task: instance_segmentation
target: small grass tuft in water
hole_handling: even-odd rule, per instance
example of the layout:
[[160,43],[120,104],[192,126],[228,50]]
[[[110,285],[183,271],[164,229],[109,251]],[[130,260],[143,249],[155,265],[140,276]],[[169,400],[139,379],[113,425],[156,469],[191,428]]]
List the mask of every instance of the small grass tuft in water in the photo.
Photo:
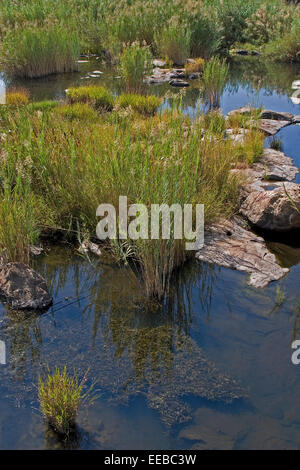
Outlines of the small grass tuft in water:
[[285,299],[285,292],[282,290],[281,290],[280,286],[277,286],[276,291],[276,304],[277,306],[281,306],[283,303]]
[[189,75],[195,73],[202,73],[204,69],[205,61],[203,58],[197,58],[193,61],[186,64],[185,65],[185,71],[186,75]]
[[220,103],[220,97],[225,87],[229,69],[229,67],[225,60],[222,60],[217,57],[215,57],[205,63],[202,80],[203,80],[204,91],[204,95],[210,106],[212,108],[218,107]]
[[137,41],[126,47],[123,51],[120,58],[120,71],[125,87],[128,91],[137,92],[141,91],[143,88],[143,84],[144,76],[150,74],[152,67],[152,57],[150,52],[149,47],[141,46]]
[[161,98],[154,96],[146,96],[134,94],[123,94],[118,97],[116,103],[118,107],[125,108],[131,107],[135,111],[143,115],[149,116],[153,116],[157,111],[162,102]]
[[86,380],[86,374],[80,382],[76,374],[69,375],[65,366],[61,371],[57,366],[53,374],[49,372],[45,378],[39,376],[38,383],[38,396],[42,413],[45,418],[53,429],[60,434],[68,436],[75,427],[77,412],[84,399],[88,396],[83,391],[83,387]]
[[112,93],[103,86],[83,86],[81,87],[72,87],[68,89],[67,93],[67,97],[70,104],[79,103],[88,104],[92,106],[96,109],[100,111],[111,111],[113,107],[114,103],[114,99]]
[[270,142],[270,148],[274,149],[275,150],[282,151],[283,147],[282,140],[279,138],[273,137]]

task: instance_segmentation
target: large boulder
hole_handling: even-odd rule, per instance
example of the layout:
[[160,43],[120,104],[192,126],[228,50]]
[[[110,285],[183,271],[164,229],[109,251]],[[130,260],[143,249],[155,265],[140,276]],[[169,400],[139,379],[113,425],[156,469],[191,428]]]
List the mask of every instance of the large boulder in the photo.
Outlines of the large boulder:
[[250,274],[249,284],[258,288],[262,288],[268,285],[272,281],[278,280],[284,276],[290,269],[283,268],[277,263],[275,255],[269,252],[263,239],[253,233],[243,225],[243,220],[236,216],[233,220],[223,220],[212,226],[209,231],[205,233],[205,243],[203,248],[196,253],[196,258],[199,260],[244,272]]
[[272,119],[260,119],[259,122],[258,127],[264,134],[268,136],[272,136],[274,135],[283,128],[291,124],[293,122],[285,119],[284,120]]
[[0,297],[10,305],[15,310],[44,310],[52,304],[52,298],[49,294],[45,280],[30,267],[22,263],[17,262],[13,262],[0,266]]
[[293,183],[285,183],[284,185],[269,191],[255,191],[249,194],[247,198],[243,201],[240,212],[253,225],[265,230],[271,230],[279,232],[284,232],[300,228],[300,185]]
[[263,110],[260,115],[260,118],[263,119],[268,119],[281,121],[285,121],[292,122],[294,115],[290,113],[286,112],[280,112],[269,110]]

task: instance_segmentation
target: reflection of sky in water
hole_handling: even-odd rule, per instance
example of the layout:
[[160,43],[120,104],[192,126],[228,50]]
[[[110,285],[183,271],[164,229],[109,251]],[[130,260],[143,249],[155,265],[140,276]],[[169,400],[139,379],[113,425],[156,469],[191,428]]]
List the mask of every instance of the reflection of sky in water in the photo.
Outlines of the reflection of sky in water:
[[[299,295],[300,253],[299,242],[291,248],[273,241],[273,248],[283,262],[292,267],[289,276],[263,290],[253,289],[246,284],[246,276],[238,272],[193,262],[183,268],[174,282],[172,294],[166,306],[153,312],[142,307],[143,292],[129,272],[102,258],[96,267],[62,247],[36,259],[36,268],[46,279],[54,298],[54,307],[42,316],[22,318],[0,307],[0,340],[6,341],[7,365],[0,368],[0,448],[60,448],[58,441],[45,427],[40,415],[35,411],[38,407],[35,385],[42,364],[76,367],[82,374],[90,367],[90,382],[96,381],[97,399],[94,405],[81,413],[78,420],[81,432],[80,441],[76,446],[82,448],[128,449],[191,448],[202,437],[211,439],[207,447],[260,448],[300,448],[300,404],[299,400],[300,368],[291,364],[291,340],[300,337],[300,299]],[[256,106],[262,105],[266,108],[300,114],[300,107],[290,101],[292,80],[299,78],[299,66],[280,82],[286,82],[287,92],[277,93],[272,80],[272,91],[263,88],[257,93],[250,83],[236,81],[224,90],[221,102],[223,112],[251,103]],[[218,404],[206,399],[204,393],[198,395],[202,385],[212,394],[211,377],[216,385],[223,385],[217,372],[209,378],[206,373],[206,359],[216,364],[216,369],[234,379],[249,391],[249,399],[237,404]],[[73,84],[82,84],[79,73],[13,83],[29,88],[32,100],[64,98],[64,89]],[[276,135],[282,139],[283,149],[300,166],[300,126],[289,126]],[[184,97],[185,111],[194,116],[199,91],[194,83]],[[112,79],[115,73],[108,73],[96,82],[110,86],[116,93],[120,92],[120,81]],[[165,424],[177,414],[190,415],[191,421],[168,428]],[[276,289],[279,284],[287,296],[281,307],[276,306]],[[152,93],[179,92],[167,86],[150,88]],[[186,397],[183,392],[186,385],[195,386]],[[86,70],[100,69],[91,64],[83,64]],[[0,93],[4,85],[0,78]],[[283,75],[286,69],[279,69]]]

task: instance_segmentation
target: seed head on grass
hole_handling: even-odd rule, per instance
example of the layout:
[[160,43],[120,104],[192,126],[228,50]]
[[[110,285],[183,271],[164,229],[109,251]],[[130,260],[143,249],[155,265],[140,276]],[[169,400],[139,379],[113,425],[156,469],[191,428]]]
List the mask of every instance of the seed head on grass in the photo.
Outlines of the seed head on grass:
[[42,413],[52,428],[60,434],[68,436],[75,426],[76,418],[79,407],[90,392],[84,393],[83,389],[87,373],[80,382],[76,374],[70,376],[67,372],[66,366],[61,370],[57,367],[52,375],[49,370],[45,378],[39,376],[38,385],[38,396]]

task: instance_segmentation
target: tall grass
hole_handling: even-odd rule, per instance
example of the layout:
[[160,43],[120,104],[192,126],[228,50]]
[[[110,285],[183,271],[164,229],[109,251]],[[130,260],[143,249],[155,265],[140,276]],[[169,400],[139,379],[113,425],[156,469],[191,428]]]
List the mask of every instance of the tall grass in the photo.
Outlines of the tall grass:
[[76,60],[80,52],[80,45],[76,34],[70,32],[64,28],[53,26],[54,27],[37,29],[32,27],[16,29],[8,33],[4,38],[1,44],[1,57],[0,61],[2,66],[6,72],[14,76],[21,77],[35,78],[57,73],[68,72],[77,70]]
[[156,34],[155,38],[155,42],[157,50],[159,55],[169,60],[173,63],[177,65],[184,65],[187,58],[189,57],[191,48],[191,32],[189,27],[185,25],[180,22],[173,22],[167,26],[160,32]]
[[125,87],[129,91],[139,91],[143,88],[143,84],[144,76],[150,73],[152,66],[152,59],[150,51],[148,47],[142,46],[136,41],[125,48],[122,53],[120,59],[120,70]]
[[[4,215],[11,217],[10,196],[17,184],[14,175],[18,175],[19,196],[15,221],[9,223],[19,236],[6,241],[4,228],[0,247],[13,249],[19,243],[20,233],[24,248],[42,231],[57,230],[71,234],[79,230],[94,237],[97,223],[96,210],[100,203],[112,203],[117,209],[120,195],[127,195],[128,204],[140,202],[150,209],[151,204],[205,204],[205,220],[207,224],[220,215],[230,215],[235,208],[238,198],[238,178],[231,174],[231,169],[240,161],[248,162],[258,151],[258,142],[262,142],[263,137],[257,130],[250,135],[245,150],[224,139],[224,119],[215,116],[215,122],[207,125],[208,131],[203,138],[203,115],[193,122],[176,109],[146,118],[137,114],[131,115],[117,111],[100,115],[97,120],[83,119],[69,119],[69,115],[58,113],[59,107],[46,109],[42,114],[29,106],[0,108],[0,124],[6,136],[2,144],[2,163],[0,167],[0,180],[6,180],[7,190],[1,197],[9,206]],[[186,259],[184,240],[174,240],[171,235],[171,240],[126,240],[125,255],[132,258],[148,295],[161,298],[167,290],[172,271]],[[6,220],[0,210],[0,225],[4,227]],[[23,215],[20,219],[19,210]]]
[[208,102],[211,108],[215,108],[219,106],[220,97],[225,87],[229,69],[229,67],[225,60],[220,60],[219,58],[215,57],[205,63],[202,80],[204,88],[204,95]]
[[265,51],[267,55],[273,59],[284,62],[300,62],[300,16],[293,21],[293,22],[290,30],[281,37],[274,40],[267,44]]
[[45,378],[39,376],[38,385],[38,396],[42,413],[53,429],[60,434],[67,436],[74,430],[78,410],[83,401],[88,396],[83,391],[83,387],[86,380],[85,376],[80,382],[76,375],[70,376],[65,368],[63,369],[56,368],[53,374],[49,372]]

